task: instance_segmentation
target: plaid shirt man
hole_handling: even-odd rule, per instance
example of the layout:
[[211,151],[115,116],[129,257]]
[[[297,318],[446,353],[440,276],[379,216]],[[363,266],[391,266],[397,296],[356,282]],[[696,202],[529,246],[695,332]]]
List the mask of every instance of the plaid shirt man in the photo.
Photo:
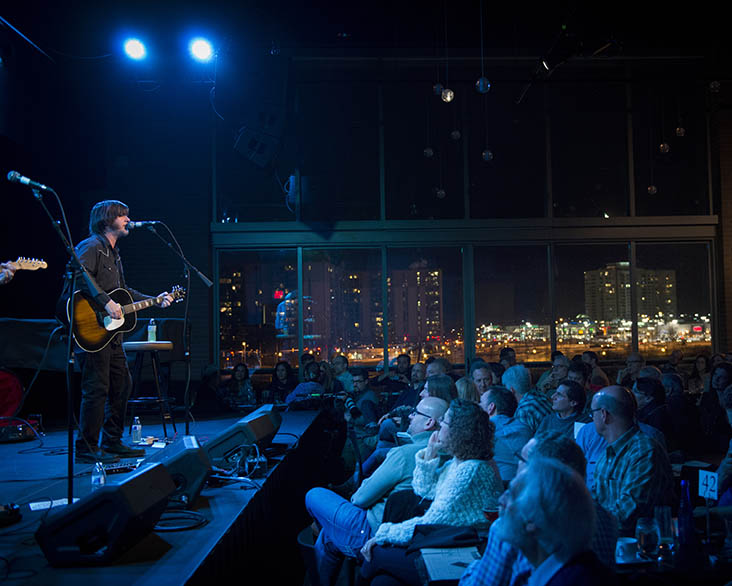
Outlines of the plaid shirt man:
[[599,503],[618,518],[621,536],[633,535],[637,518],[643,516],[653,516],[654,506],[668,504],[672,487],[672,476],[670,464],[666,452],[657,442],[640,431],[636,424],[614,442],[607,446],[597,463],[595,474],[594,495]]
[[546,415],[552,412],[551,405],[549,401],[544,395],[533,390],[531,390],[523,395],[514,414],[514,418],[524,423],[531,429],[532,435],[535,434],[540,424]]

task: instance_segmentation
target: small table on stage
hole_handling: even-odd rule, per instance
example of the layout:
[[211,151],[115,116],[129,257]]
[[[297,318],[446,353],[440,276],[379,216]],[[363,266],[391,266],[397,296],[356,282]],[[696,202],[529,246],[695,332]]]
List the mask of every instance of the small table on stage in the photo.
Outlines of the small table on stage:
[[[173,343],[169,341],[136,341],[134,342],[123,342],[123,348],[125,352],[132,352],[136,354],[133,370],[133,387],[128,404],[131,409],[130,420],[133,421],[136,407],[158,405],[160,412],[164,435],[167,439],[167,432],[166,423],[170,422],[176,434],[177,431],[169,402],[167,384],[160,386],[160,368],[159,351],[169,351],[173,349]],[[154,385],[157,393],[157,397],[138,397],[141,376],[145,353],[150,353],[152,364]]]

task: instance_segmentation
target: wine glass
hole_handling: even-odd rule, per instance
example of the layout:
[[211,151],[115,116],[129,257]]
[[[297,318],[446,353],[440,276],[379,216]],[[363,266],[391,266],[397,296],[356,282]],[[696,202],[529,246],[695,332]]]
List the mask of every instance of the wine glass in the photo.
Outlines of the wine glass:
[[654,558],[658,552],[658,547],[660,540],[660,530],[659,525],[656,519],[652,517],[642,517],[637,520],[635,536],[638,542],[638,546],[640,555],[646,558]]
[[670,559],[674,548],[674,533],[670,506],[656,506],[654,510],[654,515],[659,527],[659,534],[660,538],[659,545],[659,559]]

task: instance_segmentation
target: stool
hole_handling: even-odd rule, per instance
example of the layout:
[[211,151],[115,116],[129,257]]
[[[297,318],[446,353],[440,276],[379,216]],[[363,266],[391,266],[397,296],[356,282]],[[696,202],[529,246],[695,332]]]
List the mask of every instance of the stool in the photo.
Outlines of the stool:
[[[133,369],[133,389],[128,404],[131,408],[130,421],[130,433],[136,407],[149,407],[156,404],[159,406],[164,435],[167,439],[166,422],[170,422],[176,435],[177,433],[175,422],[171,411],[166,384],[161,391],[159,375],[160,364],[158,352],[172,350],[174,344],[169,341],[141,341],[137,342],[123,342],[123,351],[136,353]],[[144,357],[147,352],[151,355],[154,385],[157,392],[157,397],[136,397],[139,389]]]

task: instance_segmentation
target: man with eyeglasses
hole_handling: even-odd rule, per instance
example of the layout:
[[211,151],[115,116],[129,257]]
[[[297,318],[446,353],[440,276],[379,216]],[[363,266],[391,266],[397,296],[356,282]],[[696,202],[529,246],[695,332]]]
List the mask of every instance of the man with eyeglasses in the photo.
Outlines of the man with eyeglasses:
[[631,388],[636,380],[640,375],[640,371],[645,366],[645,361],[641,354],[634,352],[629,354],[626,360],[626,367],[620,370],[617,375],[616,382],[619,385],[627,388]]
[[415,463],[415,456],[418,451],[426,447],[430,437],[439,427],[439,421],[448,410],[448,402],[435,397],[427,397],[421,400],[410,416],[410,422],[407,432],[412,439],[411,443],[391,449],[383,462],[370,477],[364,480],[349,502],[334,492],[324,488],[313,488],[306,494],[306,508],[322,528],[315,545],[316,561],[321,584],[334,584],[344,556],[356,557],[357,553],[376,531],[381,523],[387,498],[395,491],[410,489]]

